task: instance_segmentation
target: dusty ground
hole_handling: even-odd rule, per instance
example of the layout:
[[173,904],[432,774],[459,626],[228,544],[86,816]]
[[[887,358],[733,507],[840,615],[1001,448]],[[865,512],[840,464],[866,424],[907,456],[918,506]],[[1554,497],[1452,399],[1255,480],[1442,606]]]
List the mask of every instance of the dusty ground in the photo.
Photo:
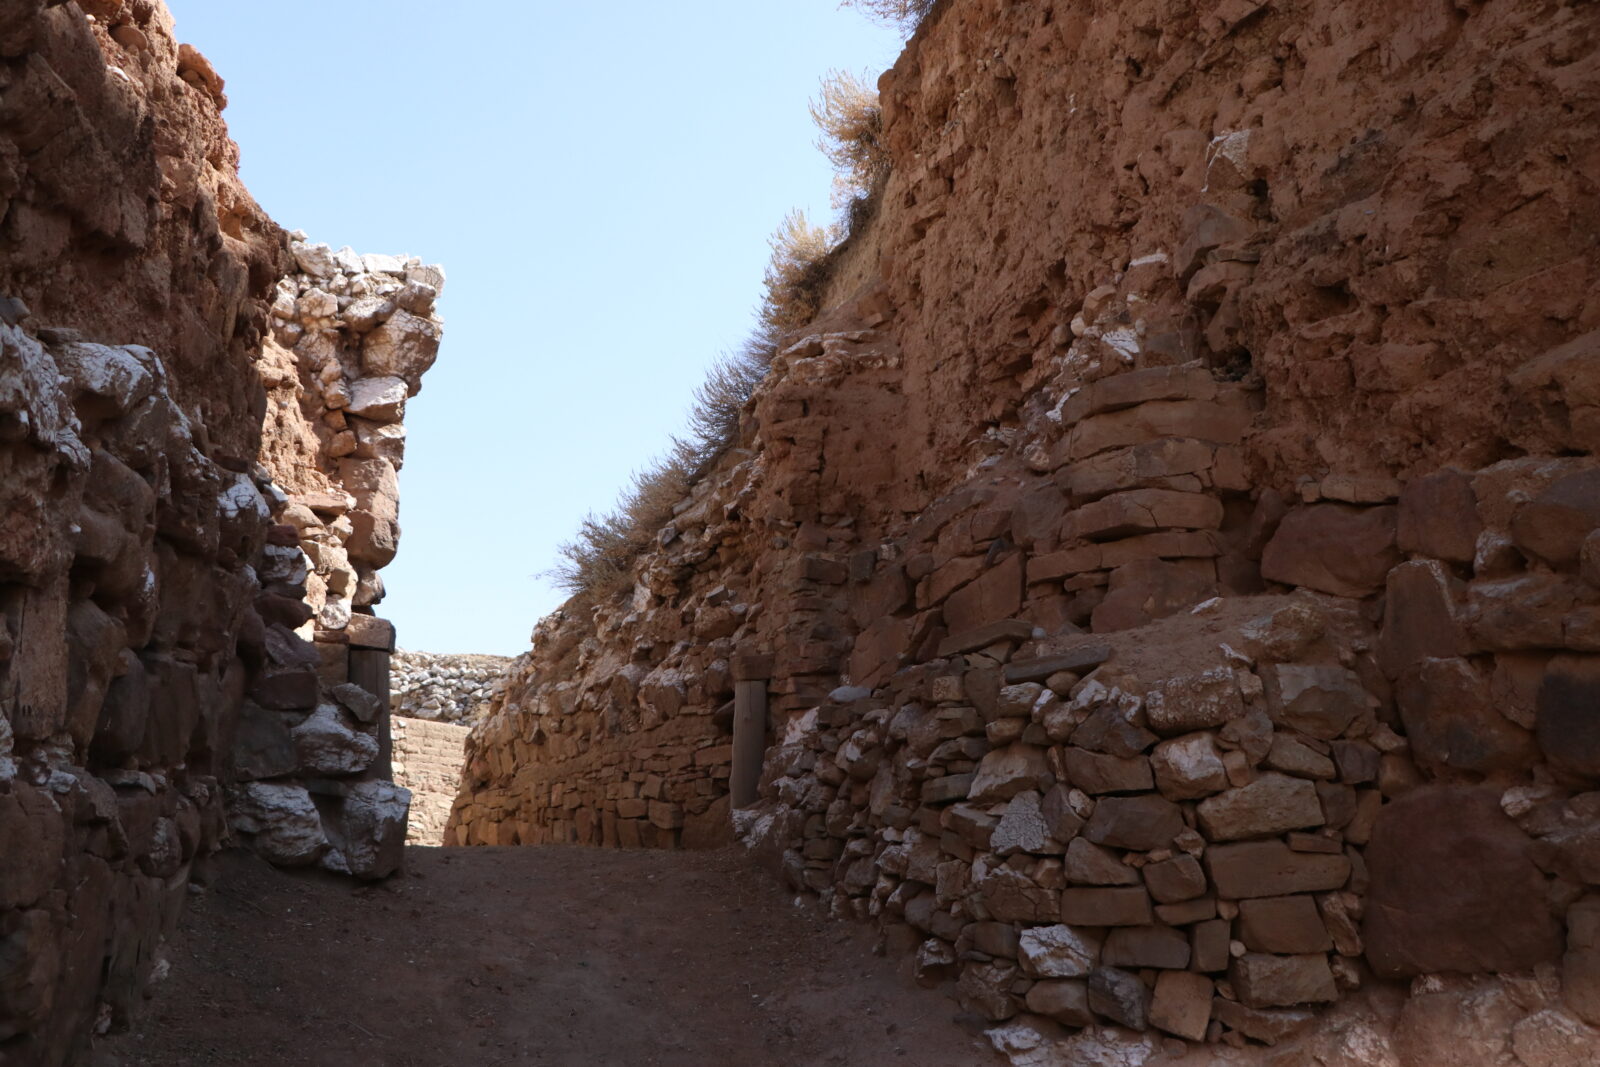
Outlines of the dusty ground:
[[499,1065],[910,1065],[934,1067],[996,1063],[974,1032],[957,1025],[953,1000],[908,984],[889,961],[874,956],[866,928],[825,919],[811,904],[798,908],[771,878],[725,853],[670,853],[545,847],[513,849],[409,849],[406,874],[378,886],[359,886],[330,876],[282,873],[245,854],[228,855],[212,888],[193,899],[146,1018],[131,1032],[102,1039],[93,1067],[495,1067]]

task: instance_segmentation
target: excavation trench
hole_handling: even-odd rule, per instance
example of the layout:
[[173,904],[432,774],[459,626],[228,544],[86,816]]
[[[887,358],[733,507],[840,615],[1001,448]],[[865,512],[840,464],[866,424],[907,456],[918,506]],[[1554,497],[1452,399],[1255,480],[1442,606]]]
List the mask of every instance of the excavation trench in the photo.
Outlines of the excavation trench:
[[550,846],[519,849],[410,847],[401,875],[366,886],[323,873],[278,871],[245,852],[224,853],[207,888],[193,894],[178,935],[165,950],[170,972],[131,1031],[99,1039],[92,1067],[278,1067],[289,1062],[304,1067],[494,1067],[498,1065],[912,1064],[936,1067],[992,1062],[981,1037],[952,1019],[953,1003],[905,982],[891,961],[874,955],[866,928],[829,921],[811,904],[799,906],[768,876],[731,852],[615,851]]

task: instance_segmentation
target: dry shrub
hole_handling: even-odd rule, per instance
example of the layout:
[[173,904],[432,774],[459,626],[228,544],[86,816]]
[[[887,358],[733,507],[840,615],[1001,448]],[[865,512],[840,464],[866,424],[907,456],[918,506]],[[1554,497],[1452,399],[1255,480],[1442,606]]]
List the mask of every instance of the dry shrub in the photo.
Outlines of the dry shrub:
[[679,445],[697,476],[710,466],[725,450],[738,440],[741,414],[744,406],[766,373],[771,357],[770,349],[752,341],[737,353],[720,358],[708,372],[705,380],[696,390],[689,418],[690,440]]
[[908,38],[935,5],[935,0],[844,0],[843,6],[854,7],[875,20],[898,28]]
[[586,516],[574,538],[558,547],[559,563],[548,573],[558,586],[575,596],[610,597],[630,588],[632,567],[701,476],[739,439],[742,411],[764,376],[783,336],[810,323],[818,314],[834,248],[845,226],[855,228],[870,211],[887,170],[876,93],[852,75],[834,73],[824,81],[822,97],[810,109],[823,134],[820,146],[837,168],[835,203],[843,209],[844,223],[832,229],[812,225],[802,211],[791,212],[770,240],[771,256],[764,278],[765,291],[754,332],[741,349],[716,361],[695,393],[689,416],[689,437],[674,439],[667,455],[637,474],[610,513]]
[[675,438],[667,455],[634,476],[630,486],[609,514],[586,516],[574,538],[558,547],[559,561],[548,575],[569,594],[607,598],[629,588],[633,565],[672,516],[674,507],[725,451],[738,441],[742,411],[765,375],[781,336],[808,323],[817,313],[833,238],[827,229],[812,226],[801,211],[790,214],[771,239],[772,256],[765,277],[765,293],[756,329],[744,346],[714,363],[695,393],[688,420],[689,437]]
[[592,513],[584,519],[576,536],[558,548],[560,560],[549,573],[557,585],[571,594],[611,595],[627,589],[632,565],[671,516],[673,508],[689,489],[691,472],[677,441],[671,453],[635,475],[613,511],[600,517]]
[[809,105],[810,114],[822,134],[816,145],[835,167],[833,201],[835,208],[846,208],[853,200],[869,197],[888,168],[889,160],[882,138],[882,118],[877,91],[862,78],[847,72],[833,71],[823,80],[821,96]]
[[834,243],[834,235],[828,229],[811,225],[803,211],[796,211],[789,214],[770,241],[772,253],[764,279],[766,291],[759,317],[762,330],[770,340],[810,322],[820,309],[820,299],[826,279],[826,259]]

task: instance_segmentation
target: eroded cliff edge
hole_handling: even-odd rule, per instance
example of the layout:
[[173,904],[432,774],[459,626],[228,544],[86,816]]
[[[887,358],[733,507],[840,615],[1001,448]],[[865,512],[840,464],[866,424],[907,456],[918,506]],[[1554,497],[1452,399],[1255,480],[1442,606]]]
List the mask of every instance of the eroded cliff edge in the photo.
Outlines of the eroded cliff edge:
[[787,342],[744,415],[741,439],[679,505],[619,599],[574,601],[546,621],[473,738],[451,831],[460,842],[691,846],[724,836],[735,680],[766,680],[773,714],[760,804],[742,818],[797,885],[821,894],[838,913],[873,918],[930,982],[952,977],[967,1008],[1048,1045],[1048,1020],[1207,1040],[1276,1042],[1344,1000],[1317,1035],[1329,1047],[1368,1026],[1402,1062],[1427,1063],[1428,1020],[1456,1019],[1463,1048],[1551,1063],[1594,1047],[1600,760],[1596,438],[1597,28],[1588,7],[1528,4],[947,2],[938,5],[879,88],[893,165],[875,220],[853,239],[827,314]]
[[151,0],[20,1],[0,6],[0,1064],[81,1063],[93,1034],[126,1024],[165,965],[162,948],[210,854],[229,842],[247,843],[277,864],[312,864],[373,879],[395,870],[404,838],[407,794],[387,780],[387,675],[393,630],[371,613],[382,592],[375,570],[394,556],[403,409],[439,346],[433,303],[443,274],[416,261],[339,253],[292,238],[264,215],[238,181],[238,153],[223,124],[224,82],[199,52],[175,40],[170,14]]

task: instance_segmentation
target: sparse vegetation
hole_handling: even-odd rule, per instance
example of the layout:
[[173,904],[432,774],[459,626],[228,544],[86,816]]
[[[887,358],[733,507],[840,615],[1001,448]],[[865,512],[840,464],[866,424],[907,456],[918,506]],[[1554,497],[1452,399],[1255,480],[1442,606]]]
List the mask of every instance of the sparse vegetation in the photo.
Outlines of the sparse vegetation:
[[821,96],[810,104],[810,115],[822,133],[817,146],[835,167],[833,203],[836,208],[848,209],[855,201],[870,197],[888,168],[889,158],[882,140],[882,119],[877,91],[862,78],[849,72],[833,71],[823,80]]
[[826,228],[811,225],[803,211],[795,211],[788,216],[770,241],[772,254],[765,276],[765,294],[760,314],[760,330],[766,340],[775,341],[779,335],[804,325],[812,319],[820,309],[821,290],[826,281],[825,261],[836,236]]
[[682,444],[676,441],[669,454],[635,475],[613,511],[600,517],[592,513],[584,519],[576,536],[559,547],[560,560],[550,573],[556,584],[571,594],[608,595],[626,589],[631,565],[671,516],[673,506],[688,491],[690,470],[682,453]]
[[904,36],[909,37],[934,6],[937,0],[844,0],[843,6],[854,7],[874,19],[899,29]]
[[833,242],[827,229],[812,226],[801,211],[790,214],[771,239],[772,255],[765,276],[765,293],[756,330],[744,346],[714,363],[695,393],[688,418],[689,437],[674,438],[667,454],[633,476],[631,484],[610,513],[586,516],[575,537],[558,548],[560,559],[550,573],[556,584],[571,594],[612,595],[627,589],[632,565],[672,516],[674,506],[687,495],[697,479],[738,439],[741,411],[764,376],[782,335],[809,322],[819,310],[821,290],[826,278],[824,263]]
[[[549,574],[561,588],[574,595],[611,596],[628,588],[632,566],[672,517],[673,509],[714,462],[738,441],[742,410],[765,375],[782,337],[812,321],[820,311],[835,247],[870,215],[889,167],[876,91],[862,77],[834,71],[823,82],[821,97],[809,109],[822,134],[817,145],[835,166],[834,206],[841,211],[840,223],[832,227],[814,226],[802,211],[791,212],[770,240],[771,256],[764,278],[765,291],[752,337],[737,351],[716,361],[693,396],[686,438],[674,438],[667,455],[636,474],[611,513],[586,516],[575,538],[559,547],[560,560]],[[878,14],[894,10],[925,12],[931,3],[860,4]]]

